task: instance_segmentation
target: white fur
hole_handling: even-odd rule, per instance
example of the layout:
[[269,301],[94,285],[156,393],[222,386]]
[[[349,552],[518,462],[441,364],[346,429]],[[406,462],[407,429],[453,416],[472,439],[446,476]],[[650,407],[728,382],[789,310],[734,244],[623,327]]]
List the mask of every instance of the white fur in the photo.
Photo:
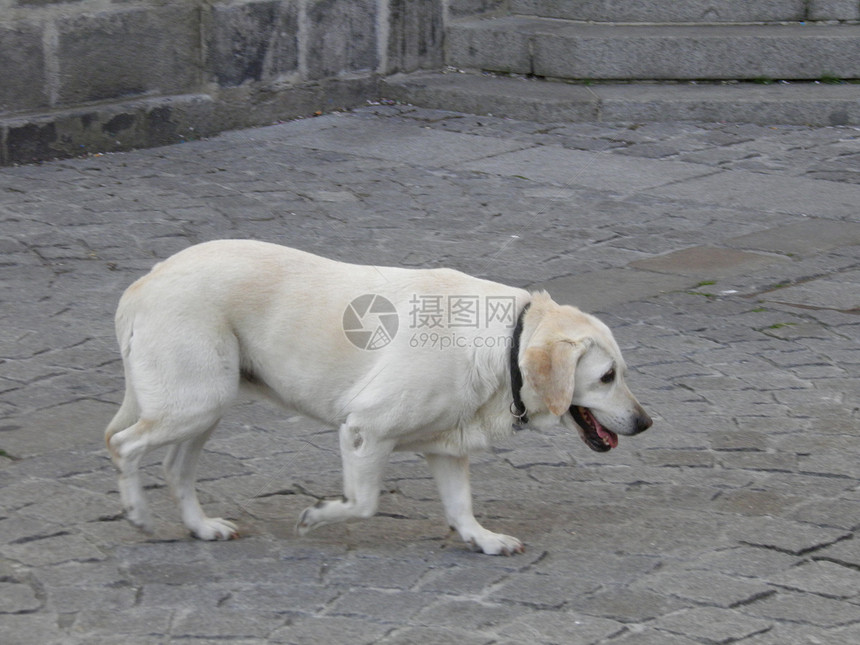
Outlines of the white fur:
[[[127,381],[123,403],[105,432],[108,447],[120,473],[120,492],[129,520],[148,531],[152,525],[138,474],[140,458],[156,447],[170,445],[164,464],[167,481],[180,506],[184,523],[198,538],[223,540],[238,535],[234,522],[204,516],[194,491],[195,467],[203,445],[227,407],[240,395],[240,385],[263,394],[287,408],[339,428],[345,498],[320,503],[303,511],[298,524],[300,534],[333,522],[369,517],[376,511],[383,469],[392,450],[412,450],[424,453],[436,478],[449,524],[484,553],[515,553],[524,548],[518,539],[486,531],[473,517],[469,488],[468,455],[511,433],[512,421],[508,355],[511,326],[500,324],[438,329],[438,335],[457,340],[447,347],[415,341],[421,330],[408,327],[415,296],[462,296],[511,298],[514,316],[530,301],[521,339],[520,362],[525,378],[522,394],[530,415],[577,427],[567,410],[572,400],[592,408],[600,422],[622,434],[633,434],[636,414],[644,414],[621,379],[609,389],[592,385],[614,363],[623,377],[623,361],[607,327],[572,307],[560,307],[545,294],[534,294],[446,269],[418,270],[345,264],[281,246],[253,241],[223,240],[193,246],[166,260],[128,288],[118,306],[116,325]],[[350,301],[364,294],[379,294],[396,306],[401,326],[390,344],[372,351],[354,346],[343,332],[343,314]],[[582,343],[568,366],[543,364],[542,347],[556,347],[551,356],[568,356],[561,344]]]

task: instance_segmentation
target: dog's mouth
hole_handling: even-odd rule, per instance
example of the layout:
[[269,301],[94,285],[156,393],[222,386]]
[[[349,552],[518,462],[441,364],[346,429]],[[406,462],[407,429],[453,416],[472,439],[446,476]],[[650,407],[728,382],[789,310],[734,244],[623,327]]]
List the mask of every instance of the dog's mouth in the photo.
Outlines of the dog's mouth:
[[589,447],[598,452],[606,452],[618,446],[618,436],[613,432],[603,427],[596,418],[589,408],[580,406],[572,405],[569,410],[573,418],[579,427],[581,435],[584,441]]

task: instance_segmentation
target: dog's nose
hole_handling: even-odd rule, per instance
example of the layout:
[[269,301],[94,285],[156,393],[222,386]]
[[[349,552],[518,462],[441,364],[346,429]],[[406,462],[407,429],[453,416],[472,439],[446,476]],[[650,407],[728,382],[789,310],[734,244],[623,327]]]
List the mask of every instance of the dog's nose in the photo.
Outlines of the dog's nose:
[[636,434],[643,432],[652,426],[653,421],[649,415],[643,411],[639,416],[637,420],[636,429]]

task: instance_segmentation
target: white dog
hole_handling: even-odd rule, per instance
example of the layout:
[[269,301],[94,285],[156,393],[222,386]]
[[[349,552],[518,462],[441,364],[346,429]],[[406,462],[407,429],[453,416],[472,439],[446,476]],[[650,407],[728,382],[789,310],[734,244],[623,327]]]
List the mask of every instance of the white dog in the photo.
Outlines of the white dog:
[[236,524],[204,515],[194,489],[196,461],[205,442],[241,388],[255,390],[289,409],[339,428],[344,484],[343,499],[322,501],[301,513],[297,528],[301,534],[326,524],[373,516],[376,511],[384,467],[392,450],[423,452],[435,478],[449,524],[466,541],[488,554],[510,554],[524,550],[519,539],[485,530],[473,517],[467,455],[511,433],[515,425],[532,420],[552,421],[577,430],[592,449],[603,452],[617,445],[619,435],[634,435],[649,428],[651,420],[625,385],[625,364],[609,329],[594,317],[555,302],[545,293],[532,293],[445,269],[419,270],[346,264],[285,247],[254,241],[224,240],[195,245],[164,261],[126,290],[117,308],[116,327],[124,364],[126,390],[122,405],[106,431],[107,446],[119,471],[120,494],[129,521],[148,531],[153,526],[137,471],[141,458],[155,447],[170,446],[164,464],[166,479],[180,506],[184,523],[197,537],[209,540],[237,537]]

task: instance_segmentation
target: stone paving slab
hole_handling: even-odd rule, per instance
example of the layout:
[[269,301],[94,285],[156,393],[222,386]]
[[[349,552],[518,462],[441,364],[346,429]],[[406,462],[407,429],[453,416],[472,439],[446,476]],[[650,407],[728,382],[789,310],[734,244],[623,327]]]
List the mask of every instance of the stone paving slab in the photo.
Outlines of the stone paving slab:
[[860,222],[852,221],[817,220],[818,219],[752,233],[727,240],[727,245],[739,248],[760,250],[775,253],[798,255],[809,255],[833,249],[860,245]]
[[[860,138],[856,129],[672,124],[548,124],[398,106],[370,106],[360,110],[239,132],[180,146],[0,169],[0,641],[21,644],[305,643],[569,643],[607,645],[857,643],[860,616],[857,587],[860,503],[858,369],[860,255],[856,239]],[[113,310],[122,290],[157,261],[195,242],[224,237],[258,237],[349,261],[418,267],[447,266],[519,286],[546,287],[560,299],[597,311],[613,328],[630,367],[631,385],[655,420],[654,428],[607,454],[596,454],[561,429],[525,430],[472,461],[477,516],[488,526],[523,538],[527,553],[506,559],[475,554],[447,533],[431,474],[414,454],[397,455],[388,469],[378,516],[296,537],[294,520],[304,506],[341,491],[337,439],[330,429],[259,403],[240,404],[227,415],[202,456],[198,489],[206,511],[235,519],[243,538],[208,544],[189,538],[166,491],[158,453],[147,459],[142,472],[157,524],[154,535],[143,535],[125,521],[102,433],[122,394],[122,372],[112,328]]]
[[534,289],[543,289],[551,293],[557,302],[574,305],[591,312],[602,312],[633,300],[640,300],[669,292],[694,287],[695,281],[680,275],[670,275],[649,271],[632,271],[628,269],[606,269],[606,270],[556,278],[542,283],[530,285]]
[[672,252],[661,256],[636,261],[630,264],[633,268],[676,274],[701,279],[722,278],[737,274],[752,273],[758,269],[787,259],[777,256],[717,247],[699,246]]
[[713,174],[711,170],[700,165],[674,161],[648,160],[631,157],[621,157],[604,152],[577,151],[553,146],[543,146],[538,149],[532,147],[462,164],[463,169],[478,172],[491,173],[495,175],[521,177],[534,181],[559,184],[566,188],[572,186],[625,193],[634,193],[683,180]]
[[[676,183],[653,190],[663,197],[707,203],[714,202],[729,206],[775,211],[807,216],[839,219],[856,217],[857,210],[853,185],[836,182],[824,184],[811,184],[815,179],[749,172],[728,171],[721,173],[716,173],[688,182]],[[828,197],[823,200],[819,191],[827,191]]]

